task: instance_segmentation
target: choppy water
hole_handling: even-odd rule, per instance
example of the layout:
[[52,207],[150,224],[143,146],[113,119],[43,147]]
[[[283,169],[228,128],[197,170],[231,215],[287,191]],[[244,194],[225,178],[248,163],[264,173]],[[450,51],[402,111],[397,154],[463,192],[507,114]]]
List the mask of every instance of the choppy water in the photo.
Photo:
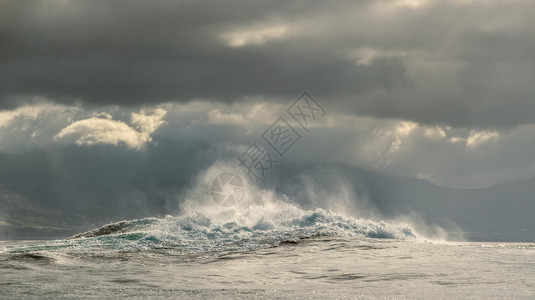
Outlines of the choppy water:
[[335,298],[339,299],[470,298],[520,298],[535,299],[535,244],[455,243],[425,238],[407,224],[343,217],[321,209],[306,211],[291,205],[279,203],[273,206],[251,207],[239,212],[228,210],[214,214],[201,211],[163,219],[152,218],[114,223],[64,240],[0,242],[0,275],[1,299],[34,298],[154,298],[273,298],[286,299]]

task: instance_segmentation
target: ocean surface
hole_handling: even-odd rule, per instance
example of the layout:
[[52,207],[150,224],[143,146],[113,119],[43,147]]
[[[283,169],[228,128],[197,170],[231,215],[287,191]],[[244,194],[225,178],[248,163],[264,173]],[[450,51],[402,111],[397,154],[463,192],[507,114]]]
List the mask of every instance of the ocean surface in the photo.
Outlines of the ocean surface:
[[0,241],[0,299],[102,299],[119,298],[228,299],[236,298],[259,299],[535,299],[535,243],[496,243],[454,242],[441,238],[422,235],[410,224],[401,222],[361,219],[338,215],[327,210],[303,210],[293,205],[280,202],[267,205],[235,209],[220,208],[217,212],[199,209],[186,213],[161,219],[149,218],[114,223],[61,240]]

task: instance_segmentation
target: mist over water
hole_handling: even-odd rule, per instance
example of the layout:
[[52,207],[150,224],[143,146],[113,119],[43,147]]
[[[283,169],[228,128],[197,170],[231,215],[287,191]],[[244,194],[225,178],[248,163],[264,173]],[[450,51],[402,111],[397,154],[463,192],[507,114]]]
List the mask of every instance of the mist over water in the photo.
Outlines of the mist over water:
[[[407,217],[401,217],[395,220],[382,219],[364,200],[358,198],[356,194],[344,180],[333,176],[328,178],[333,190],[319,189],[311,178],[305,177],[304,182],[307,189],[300,192],[311,201],[304,206],[316,206],[306,209],[286,195],[278,194],[272,189],[261,188],[254,182],[247,180],[247,174],[231,163],[219,162],[199,174],[194,187],[180,196],[177,213],[163,218],[144,218],[111,223],[95,229],[77,234],[68,239],[55,241],[37,245],[7,250],[9,252],[20,252],[44,250],[57,250],[90,251],[96,250],[127,251],[156,250],[169,255],[218,255],[274,247],[282,243],[297,242],[306,239],[321,237],[358,237],[396,239],[418,242],[443,242],[446,236],[444,231],[437,227],[432,230]],[[212,181],[229,170],[245,180],[245,193],[236,206],[224,207],[213,200],[210,193]]]

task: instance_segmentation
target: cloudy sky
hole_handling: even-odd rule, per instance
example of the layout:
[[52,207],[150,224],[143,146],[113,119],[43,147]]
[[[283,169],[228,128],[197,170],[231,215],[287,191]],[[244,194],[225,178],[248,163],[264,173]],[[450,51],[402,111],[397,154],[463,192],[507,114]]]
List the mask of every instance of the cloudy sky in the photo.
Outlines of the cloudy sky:
[[[101,182],[114,195],[124,193],[112,187],[150,186],[157,190],[177,190],[201,169],[220,159],[229,159],[245,150],[304,91],[308,91],[326,111],[285,159],[289,163],[312,164],[342,164],[387,175],[426,179],[442,187],[477,188],[535,177],[535,22],[535,1],[495,0],[253,1],[154,1],[0,0],[0,154],[4,184],[27,194],[57,195],[61,180],[71,180],[70,191],[62,197],[80,197],[80,192],[90,190],[88,182]],[[129,197],[149,197],[146,191]],[[112,165],[123,171],[107,171]],[[46,184],[55,181],[58,188]]]

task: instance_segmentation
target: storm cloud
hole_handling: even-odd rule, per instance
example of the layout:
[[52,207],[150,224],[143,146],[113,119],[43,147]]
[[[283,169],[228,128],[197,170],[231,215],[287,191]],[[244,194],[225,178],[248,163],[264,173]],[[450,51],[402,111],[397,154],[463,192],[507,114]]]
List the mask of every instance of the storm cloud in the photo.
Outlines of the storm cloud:
[[534,122],[533,86],[535,53],[533,34],[534,4],[528,1],[328,1],[229,1],[221,2],[191,1],[1,1],[0,48],[0,97],[3,108],[12,107],[37,95],[65,104],[80,102],[93,105],[146,105],[172,101],[187,102],[197,98],[220,102],[245,102],[258,96],[273,102],[288,98],[305,89],[333,105],[331,110],[349,112],[361,116],[405,119],[420,123],[456,126],[507,127]]

